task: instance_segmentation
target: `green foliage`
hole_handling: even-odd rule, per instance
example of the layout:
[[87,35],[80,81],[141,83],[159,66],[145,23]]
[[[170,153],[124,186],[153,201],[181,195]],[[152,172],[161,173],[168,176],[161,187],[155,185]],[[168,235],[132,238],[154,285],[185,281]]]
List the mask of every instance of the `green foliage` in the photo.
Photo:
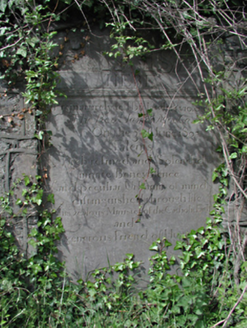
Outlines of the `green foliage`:
[[[35,62],[29,66],[34,66],[33,70],[27,70],[26,75],[27,85],[26,90],[23,94],[26,100],[26,104],[31,104],[35,109],[43,110],[47,108],[47,105],[57,104],[55,90],[59,74],[51,69],[58,64],[52,60],[48,54],[56,45],[50,40],[54,37],[55,32],[44,35],[45,41],[41,44],[36,52],[35,57]],[[36,111],[36,116],[40,116],[39,115]]]
[[0,14],[0,55],[2,66],[2,77],[8,81],[10,88],[26,79],[26,87],[23,93],[26,103],[30,108],[34,110],[37,117],[41,116],[49,110],[49,106],[56,104],[56,100],[57,94],[55,90],[59,75],[56,71],[57,65],[57,59],[52,57],[52,51],[56,45],[52,40],[56,32],[45,31],[44,24],[49,24],[54,20],[59,20],[60,16],[50,11],[47,5],[49,1],[46,1],[44,5],[40,4],[36,5],[31,1],[25,1],[21,0],[15,1],[6,1],[2,0],[0,6],[1,11]]
[[[15,184],[15,189],[1,199],[0,244],[0,291],[1,327],[37,326],[42,327],[69,327],[73,326],[98,327],[209,327],[226,317],[238,300],[246,285],[246,262],[242,263],[240,270],[241,278],[239,288],[233,287],[234,269],[228,235],[219,224],[220,219],[213,212],[214,219],[207,218],[207,225],[180,236],[174,249],[179,252],[177,256],[167,256],[167,251],[172,245],[165,237],[152,243],[150,250],[155,254],[150,257],[149,282],[148,286],[138,291],[138,277],[141,263],[134,261],[134,254],[126,254],[125,260],[105,268],[98,269],[91,273],[92,280],[79,280],[76,285],[70,281],[66,273],[65,264],[58,261],[55,256],[60,234],[64,232],[60,218],[55,216],[54,211],[43,210],[39,206],[37,227],[31,230],[29,236],[34,252],[29,258],[24,257],[18,250],[10,230],[14,215],[10,208],[11,199],[15,194],[15,190],[24,185],[22,197],[15,202],[22,208],[21,216],[25,217],[27,208],[32,204],[36,207],[39,196],[44,193],[39,185],[40,177],[33,178],[26,175]],[[247,299],[245,295],[232,314],[229,324],[242,328],[247,321]],[[51,193],[46,200],[54,204],[54,197]],[[174,274],[170,270],[174,265],[178,273]]]
[[[50,22],[60,20],[57,8],[64,9],[73,4],[80,8],[86,8],[98,15],[102,28],[105,16],[111,22],[105,25],[111,28],[111,36],[116,42],[107,55],[116,58],[120,56],[131,65],[134,57],[144,58],[146,54],[159,49],[172,49],[176,51],[185,41],[195,55],[198,67],[203,63],[208,71],[203,83],[212,87],[213,97],[209,96],[196,104],[205,108],[205,113],[197,119],[195,123],[209,122],[207,130],[218,130],[222,143],[218,150],[223,154],[225,161],[213,172],[212,181],[219,183],[219,191],[214,197],[214,204],[206,225],[181,236],[174,249],[178,254],[168,258],[167,249],[172,244],[164,238],[153,242],[149,250],[155,253],[150,257],[149,284],[138,291],[138,276],[142,263],[134,261],[134,254],[127,254],[124,261],[105,268],[98,269],[91,273],[91,280],[80,280],[74,285],[66,273],[65,265],[57,260],[57,242],[64,231],[61,220],[53,211],[43,210],[44,195],[40,175],[35,178],[25,175],[14,185],[22,192],[15,199],[15,188],[1,198],[0,237],[0,327],[195,327],[202,328],[225,323],[229,327],[247,327],[247,301],[246,290],[247,268],[246,261],[235,255],[237,247],[230,235],[221,225],[227,202],[239,201],[235,206],[241,210],[240,202],[246,195],[246,160],[247,146],[246,142],[247,120],[246,97],[246,80],[242,80],[238,86],[233,87],[227,67],[217,73],[207,54],[214,45],[213,32],[216,36],[217,44],[224,43],[214,29],[215,21],[219,32],[221,21],[223,28],[220,33],[225,33],[228,18],[234,19],[239,16],[241,11],[231,16],[230,8],[241,5],[240,1],[217,2],[205,1],[198,4],[198,13],[193,1],[179,1],[154,2],[132,1],[99,2],[92,0],[81,2],[70,0],[36,2],[20,0],[14,1],[0,0],[0,55],[3,75],[11,87],[26,78],[24,97],[35,113],[39,124],[35,137],[41,141],[45,135],[41,125],[51,105],[56,104],[57,59],[52,56],[54,32],[49,31]],[[27,221],[31,210],[38,214],[37,226],[29,232],[29,243],[34,252],[27,258],[18,250],[11,232],[16,218]],[[165,41],[157,49],[137,31],[144,26],[160,29]],[[153,134],[142,128],[141,137],[153,140]],[[146,116],[152,116],[152,108],[138,115],[145,121]],[[54,195],[50,194],[45,201],[54,204]],[[140,186],[140,190],[147,188],[144,181]],[[149,166],[149,173],[154,174],[155,170]],[[232,183],[235,187],[228,196]],[[100,15],[108,10],[107,16]],[[240,235],[237,225],[235,230]],[[212,14],[214,22],[209,19]]]
[[[37,180],[25,175],[15,186],[15,189],[4,197],[1,197],[2,213],[1,212],[0,237],[1,260],[0,269],[0,281],[1,299],[0,303],[1,321],[1,327],[15,327],[22,326],[24,321],[27,327],[32,327],[38,323],[42,327],[46,325],[41,322],[47,322],[50,312],[49,308],[53,301],[53,293],[56,288],[61,285],[61,277],[63,276],[62,263],[58,262],[54,255],[57,251],[56,242],[59,238],[59,235],[64,231],[60,217],[54,218],[54,212],[46,210],[37,212],[38,219],[37,228],[33,228],[29,236],[29,243],[35,251],[33,255],[28,258],[21,254],[15,244],[15,239],[10,231],[11,228],[14,224],[15,217],[27,218],[27,209],[36,205],[41,206],[43,199],[43,192]],[[17,199],[16,204],[21,207],[21,211],[15,214],[9,210],[9,205],[14,195],[14,191],[23,184],[26,185],[22,192],[22,199]],[[47,199],[54,198],[50,194]],[[41,178],[37,176],[38,180]]]
[[[233,279],[233,268],[231,256],[228,252],[230,243],[226,233],[219,226],[220,223],[208,218],[206,227],[202,227],[197,230],[181,236],[174,249],[182,251],[178,262],[173,255],[168,259],[165,248],[172,246],[165,238],[159,239],[151,245],[150,250],[157,253],[151,257],[151,267],[149,271],[150,277],[150,284],[146,290],[141,295],[141,299],[153,305],[145,314],[155,326],[160,325],[171,327],[210,327],[216,322],[226,317],[231,308],[237,301],[240,295],[239,291],[232,289]],[[246,315],[243,310],[247,301],[245,296],[245,300],[238,306],[236,311],[231,318],[231,323],[246,322]],[[179,263],[180,269],[179,274],[171,274],[169,270],[174,263]],[[246,279],[246,271],[242,269],[242,282]],[[246,286],[246,282],[242,284],[241,291]]]
[[151,140],[152,142],[153,140],[153,133],[152,132],[150,133],[144,129],[142,129],[141,132],[141,134],[143,138],[147,138]]
[[128,28],[135,22],[131,21],[124,22],[122,19],[121,22],[107,23],[106,26],[111,26],[111,33],[110,37],[115,39],[116,43],[111,46],[111,52],[104,52],[107,56],[116,58],[120,56],[122,57],[124,62],[128,62],[130,65],[134,65],[131,60],[136,57],[142,57],[146,54],[151,52],[155,48],[148,41],[141,36],[132,35],[131,31]]

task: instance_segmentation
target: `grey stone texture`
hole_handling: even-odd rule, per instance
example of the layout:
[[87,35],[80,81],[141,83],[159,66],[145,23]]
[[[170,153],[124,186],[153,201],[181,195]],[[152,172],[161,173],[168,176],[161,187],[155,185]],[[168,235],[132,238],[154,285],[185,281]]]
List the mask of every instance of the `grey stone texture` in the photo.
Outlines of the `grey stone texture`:
[[15,203],[17,198],[21,198],[23,184],[13,189],[13,185],[18,179],[23,177],[23,174],[34,176],[37,174],[37,165],[36,161],[37,155],[37,142],[34,138],[35,126],[35,120],[34,115],[30,115],[25,109],[24,100],[19,90],[9,90],[3,84],[0,89],[0,145],[0,177],[1,181],[0,188],[0,193],[2,197],[12,189],[14,192],[14,196],[9,198],[16,215],[14,219],[14,217],[5,213],[1,213],[2,216],[8,216],[9,224],[10,228],[14,234],[21,251],[28,254],[28,234],[36,222],[36,214],[33,210],[29,209],[27,217],[23,217],[19,215],[21,209]]
[[[176,59],[171,51],[155,52],[146,57],[144,61],[134,59],[132,67],[124,63],[119,59],[113,59],[101,54],[110,50],[111,42],[107,31],[101,32],[96,30],[93,35],[77,32],[58,32],[57,39],[61,49],[59,71],[61,78],[58,89],[67,95],[67,99],[60,97],[58,105],[53,108],[47,124],[47,129],[52,131],[52,147],[48,150],[45,162],[49,175],[46,191],[54,193],[57,214],[61,216],[65,231],[59,245],[60,258],[66,261],[68,271],[74,279],[85,278],[95,269],[122,261],[126,253],[134,253],[136,260],[142,261],[144,272],[148,267],[148,259],[152,254],[148,249],[153,241],[164,236],[175,245],[178,235],[203,226],[214,202],[212,196],[218,189],[211,181],[212,170],[219,163],[219,159],[214,151],[218,140],[211,132],[206,132],[206,125],[196,125],[191,123],[202,113],[201,109],[192,104],[201,89],[200,80],[190,58],[185,52],[184,60],[191,71],[197,87],[187,78],[182,66],[177,64]],[[145,180],[150,166],[156,172],[149,175],[140,196],[140,204],[137,198],[139,187]],[[145,139],[147,155],[141,134],[142,128],[153,134],[153,140]],[[145,113],[149,109],[153,109],[153,115],[138,117],[138,113]],[[143,216],[138,219],[139,205]],[[133,73],[138,71],[135,81]],[[174,252],[169,250],[169,256]]]

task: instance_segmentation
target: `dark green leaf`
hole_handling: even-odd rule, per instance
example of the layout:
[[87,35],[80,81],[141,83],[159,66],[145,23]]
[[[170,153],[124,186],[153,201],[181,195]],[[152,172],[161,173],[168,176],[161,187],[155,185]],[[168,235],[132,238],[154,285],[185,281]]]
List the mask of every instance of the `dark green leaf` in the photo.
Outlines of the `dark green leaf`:
[[152,142],[153,140],[153,132],[151,132],[148,136],[148,140],[149,138]]

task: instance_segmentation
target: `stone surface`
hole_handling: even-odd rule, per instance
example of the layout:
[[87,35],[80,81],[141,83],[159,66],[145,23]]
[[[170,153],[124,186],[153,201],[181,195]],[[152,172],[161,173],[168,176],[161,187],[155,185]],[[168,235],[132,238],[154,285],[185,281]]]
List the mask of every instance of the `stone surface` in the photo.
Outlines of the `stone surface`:
[[[9,192],[12,188],[14,182],[23,177],[23,174],[34,176],[37,174],[37,167],[36,163],[37,153],[37,142],[34,138],[35,126],[35,116],[28,113],[23,113],[22,109],[24,108],[24,100],[21,95],[21,92],[17,90],[13,91],[7,91],[5,87],[0,88],[0,113],[1,117],[0,124],[0,178],[1,182],[0,187],[0,192],[1,196]],[[20,213],[20,208],[15,203],[16,198],[21,198],[21,186],[14,189],[14,197],[10,199],[15,214],[17,214],[16,219],[10,216],[8,219],[21,251],[22,251],[28,254],[28,233],[36,221],[36,212],[31,209],[28,212],[28,217],[22,217],[17,213]],[[6,213],[2,213],[0,214],[6,217]],[[20,114],[20,119],[17,115]]]
[[[61,98],[58,105],[53,108],[46,128],[53,132],[51,147],[44,162],[49,173],[49,182],[46,193],[53,192],[55,196],[57,214],[61,216],[66,231],[59,244],[60,258],[66,261],[68,270],[74,279],[85,278],[90,274],[91,270],[123,260],[126,253],[134,253],[137,260],[143,261],[143,270],[147,269],[150,253],[148,249],[153,241],[164,236],[174,244],[178,235],[203,226],[213,203],[212,195],[216,190],[211,181],[212,171],[218,161],[214,150],[216,146],[215,137],[206,130],[206,125],[195,125],[191,123],[200,113],[200,109],[191,104],[200,90],[199,78],[194,70],[193,75],[197,88],[186,77],[183,68],[178,65],[172,52],[152,53],[144,62],[135,60],[132,68],[118,60],[111,60],[101,53],[109,50],[110,42],[106,32],[102,33],[96,31],[94,35],[66,33],[66,40],[73,36],[73,44],[66,42],[62,45],[64,55],[60,58],[62,65],[60,70],[61,80],[58,88],[68,95],[67,99]],[[142,128],[153,134],[153,141],[146,138],[144,147],[141,132]],[[138,116],[139,113],[147,113],[147,109],[152,109],[153,115]],[[145,183],[138,202],[139,186]],[[62,31],[58,36],[58,40],[63,41],[65,36]],[[81,50],[72,45],[80,40]],[[139,70],[135,83],[133,71]],[[186,64],[191,70],[189,59],[185,56]],[[155,171],[147,177],[150,167]],[[139,206],[142,216],[138,218]]]

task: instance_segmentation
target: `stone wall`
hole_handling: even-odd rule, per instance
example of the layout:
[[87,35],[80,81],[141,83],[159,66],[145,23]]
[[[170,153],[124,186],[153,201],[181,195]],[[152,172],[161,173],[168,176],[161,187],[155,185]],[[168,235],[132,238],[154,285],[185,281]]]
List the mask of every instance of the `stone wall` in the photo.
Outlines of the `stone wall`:
[[0,160],[1,179],[0,190],[1,196],[12,190],[14,191],[14,196],[9,198],[17,217],[9,216],[9,224],[17,240],[17,242],[20,248],[24,253],[28,253],[28,247],[27,243],[29,230],[36,224],[36,212],[30,209],[28,213],[27,217],[23,218],[20,214],[20,208],[15,203],[16,199],[21,197],[21,190],[20,186],[13,189],[13,187],[13,185],[18,179],[23,177],[23,174],[35,176],[37,173],[37,142],[34,138],[35,126],[35,120],[34,115],[31,115],[25,106],[23,98],[19,89],[12,90],[8,90],[7,86],[2,85],[0,89]]
[[[102,54],[110,50],[111,42],[107,29],[103,32],[95,29],[93,34],[60,29],[55,39],[58,44],[53,56],[59,56],[59,71],[61,78],[57,88],[66,94],[68,98],[58,97],[58,105],[53,107],[48,119],[46,128],[52,132],[52,145],[42,156],[42,169],[48,174],[44,184],[45,194],[54,193],[56,214],[61,216],[65,231],[59,244],[59,258],[66,261],[68,271],[74,279],[85,278],[94,269],[123,260],[126,253],[134,253],[137,260],[142,261],[144,277],[148,266],[148,260],[151,254],[148,249],[153,241],[164,236],[174,244],[179,235],[204,225],[213,203],[213,196],[217,191],[217,186],[211,182],[212,170],[221,162],[215,151],[217,144],[217,136],[206,130],[206,125],[196,125],[191,123],[204,111],[192,104],[198,99],[197,95],[202,89],[200,77],[194,68],[192,58],[185,51],[182,57],[186,66],[190,68],[195,84],[191,82],[182,66],[178,64],[172,51],[164,51],[150,54],[143,60],[133,60],[133,66],[126,65],[119,59],[112,59]],[[25,174],[35,176],[38,170],[37,153],[37,142],[34,137],[35,129],[35,116],[26,109],[19,89],[12,91],[3,86],[0,91],[1,139],[0,143],[1,193],[8,192],[12,187],[14,181]],[[13,223],[13,231],[20,247],[26,253],[30,252],[27,245],[28,233],[36,223],[35,211],[29,211],[27,217],[9,218]],[[236,47],[233,39],[229,38],[224,47],[225,54],[229,61],[239,57],[239,69],[245,62],[245,51]],[[147,138],[144,145],[141,132],[144,129],[153,135],[152,141]],[[12,202],[18,197],[21,189],[17,189]],[[147,115],[148,109],[152,109],[152,116]],[[146,178],[151,166],[153,171]],[[143,188],[140,195],[140,186],[144,183]],[[150,40],[155,37],[150,34]],[[174,252],[169,250],[169,256]]]

